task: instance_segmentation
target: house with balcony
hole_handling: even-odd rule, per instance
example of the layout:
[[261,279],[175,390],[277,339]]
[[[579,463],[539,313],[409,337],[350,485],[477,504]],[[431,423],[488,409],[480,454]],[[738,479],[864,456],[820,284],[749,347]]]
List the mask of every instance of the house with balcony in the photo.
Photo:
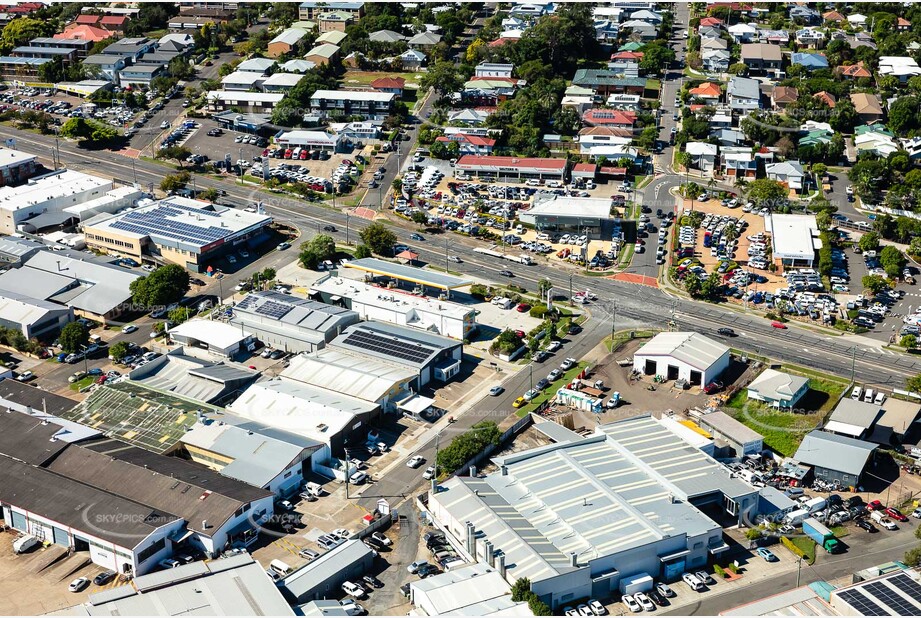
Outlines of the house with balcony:
[[741,62],[748,66],[750,71],[754,73],[775,75],[782,69],[782,49],[779,45],[775,45],[763,43],[751,43],[741,45]]
[[393,93],[370,91],[324,90],[317,90],[310,99],[311,112],[317,114],[328,117],[335,117],[360,116],[366,119],[375,120],[382,120],[391,114],[397,96]]
[[459,147],[459,151],[461,155],[471,154],[474,155],[488,155],[492,154],[496,141],[495,139],[482,136],[458,133],[448,135],[440,136],[435,140],[442,143],[457,143]]
[[730,180],[741,179],[752,180],[757,177],[757,161],[750,148],[746,147],[732,146],[722,146],[720,149],[720,167],[722,175]]
[[733,111],[745,113],[755,110],[761,109],[761,97],[760,82],[753,79],[736,76],[731,79],[727,89],[727,96],[730,107]]

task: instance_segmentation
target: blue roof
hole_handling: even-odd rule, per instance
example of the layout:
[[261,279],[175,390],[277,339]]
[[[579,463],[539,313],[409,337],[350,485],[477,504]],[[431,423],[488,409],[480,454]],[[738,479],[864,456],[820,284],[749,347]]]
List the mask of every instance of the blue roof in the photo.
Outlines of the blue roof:
[[0,56],[0,64],[11,64],[34,65],[41,65],[52,60],[49,58],[40,58],[22,57]]
[[791,61],[794,64],[799,64],[809,69],[821,69],[830,67],[827,59],[824,55],[811,53],[801,53],[797,52],[792,54]]

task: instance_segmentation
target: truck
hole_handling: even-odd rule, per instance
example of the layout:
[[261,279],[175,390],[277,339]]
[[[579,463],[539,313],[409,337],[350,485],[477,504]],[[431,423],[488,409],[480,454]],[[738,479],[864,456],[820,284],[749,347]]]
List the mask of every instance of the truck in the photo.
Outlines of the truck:
[[21,554],[29,551],[40,544],[40,542],[35,536],[24,534],[16,538],[13,542],[13,550],[15,554]]
[[786,515],[785,520],[789,525],[795,526],[800,525],[805,519],[809,517],[809,512],[805,509],[801,509],[790,512]]
[[526,265],[532,265],[534,262],[530,256],[523,254],[517,255],[509,255],[507,254],[503,256],[507,260]]
[[826,508],[827,502],[825,498],[819,497],[815,497],[803,503],[802,508],[808,510],[809,514],[811,515]]
[[829,553],[838,553],[841,549],[841,544],[835,536],[833,532],[817,520],[813,518],[808,518],[803,521],[802,528],[805,535],[812,539],[819,545]]

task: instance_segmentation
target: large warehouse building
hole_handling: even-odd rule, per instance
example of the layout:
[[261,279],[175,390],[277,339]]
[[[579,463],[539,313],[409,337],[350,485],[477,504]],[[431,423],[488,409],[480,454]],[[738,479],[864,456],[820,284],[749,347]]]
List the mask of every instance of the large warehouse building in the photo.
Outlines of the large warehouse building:
[[[563,197],[554,195],[544,199],[536,198],[532,207],[520,213],[519,217],[522,222],[533,225],[537,230],[546,232],[586,234],[592,238],[603,238],[607,222],[611,221],[611,200],[607,198],[585,198]],[[606,237],[610,239],[610,232]]]
[[657,334],[634,354],[634,370],[647,375],[659,375],[668,380],[685,379],[689,384],[703,386],[713,381],[730,365],[730,349],[725,345],[693,332],[666,332]]
[[259,244],[268,238],[266,231],[272,220],[269,216],[237,209],[222,207],[196,200],[174,196],[153,204],[112,215],[103,215],[85,223],[84,230],[87,246],[102,251],[113,252],[142,261],[145,257],[180,265],[198,273],[211,261],[238,250]]
[[757,491],[651,417],[641,416],[598,427],[594,435],[561,440],[557,443],[493,459],[499,471],[480,477],[455,477],[442,484],[437,493],[429,493],[430,514],[472,558],[493,566],[511,583],[523,577],[530,579],[532,591],[554,609],[582,597],[606,598],[618,593],[622,580],[643,575],[672,582],[688,569],[703,567],[711,557],[728,549],[720,525],[704,513],[739,521],[759,503]]
[[567,177],[568,164],[566,159],[537,158],[522,158],[506,156],[478,155],[463,155],[457,162],[455,168],[455,175],[464,174],[470,175],[480,178],[492,178],[504,181],[519,179],[531,179],[565,181]]

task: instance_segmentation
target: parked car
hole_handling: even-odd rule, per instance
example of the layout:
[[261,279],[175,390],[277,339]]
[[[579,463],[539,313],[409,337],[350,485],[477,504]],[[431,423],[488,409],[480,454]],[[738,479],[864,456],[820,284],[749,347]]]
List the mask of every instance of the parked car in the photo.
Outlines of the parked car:
[[655,611],[655,606],[646,594],[642,592],[638,592],[633,595],[635,601],[641,605],[643,610],[648,611]]
[[635,613],[639,613],[642,609],[641,605],[634,599],[633,595],[628,594],[624,594],[621,599],[624,604],[630,611]]
[[663,596],[667,598],[671,598],[675,596],[675,592],[664,582],[660,582],[655,585],[657,591]]
[[100,573],[93,578],[93,584],[101,586],[106,584],[116,577],[117,573],[111,570],[107,570]]
[[69,591],[73,593],[80,592],[90,584],[89,579],[85,577],[79,577],[71,582],[68,587]]
[[377,542],[385,546],[389,546],[393,543],[389,538],[379,532],[372,532],[371,538]]
[[768,562],[774,562],[778,560],[775,554],[766,548],[759,548],[756,550],[756,554]]
[[407,466],[411,468],[417,468],[423,464],[426,459],[420,455],[415,455],[407,462]]
[[878,529],[871,523],[865,519],[860,519],[855,523],[858,527],[870,533],[878,532]]

